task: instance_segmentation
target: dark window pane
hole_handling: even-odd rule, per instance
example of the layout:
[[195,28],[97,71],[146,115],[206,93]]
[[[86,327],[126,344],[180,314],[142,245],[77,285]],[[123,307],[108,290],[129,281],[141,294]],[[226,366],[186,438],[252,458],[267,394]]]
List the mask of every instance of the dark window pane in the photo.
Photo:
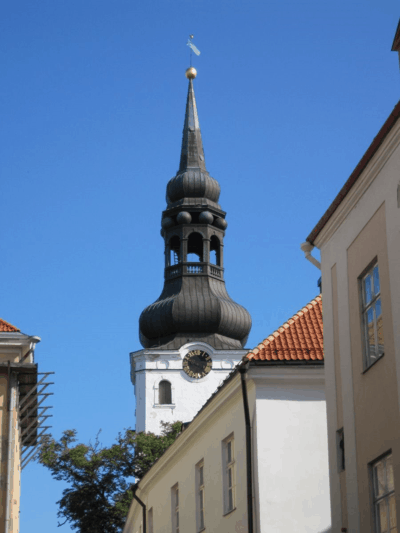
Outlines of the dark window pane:
[[159,404],[172,404],[171,391],[171,385],[169,381],[164,380],[160,382],[159,387]]
[[229,489],[228,494],[228,510],[232,510],[233,508],[233,490],[231,489]]

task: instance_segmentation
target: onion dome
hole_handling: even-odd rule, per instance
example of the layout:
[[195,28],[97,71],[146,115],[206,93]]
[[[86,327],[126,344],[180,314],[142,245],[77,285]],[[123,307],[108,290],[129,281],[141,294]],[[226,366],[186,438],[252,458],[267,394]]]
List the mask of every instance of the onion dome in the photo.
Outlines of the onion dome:
[[251,317],[246,309],[231,299],[225,287],[223,261],[223,241],[227,224],[225,218],[226,214],[219,205],[220,185],[207,172],[193,86],[194,73],[188,68],[187,75],[189,82],[179,170],[167,185],[167,208],[163,213],[161,224],[161,233],[165,243],[165,280],[163,290],[159,298],[142,312],[139,322],[140,341],[145,348],[179,349],[185,343],[196,340],[206,342],[217,349],[243,349],[251,328]]

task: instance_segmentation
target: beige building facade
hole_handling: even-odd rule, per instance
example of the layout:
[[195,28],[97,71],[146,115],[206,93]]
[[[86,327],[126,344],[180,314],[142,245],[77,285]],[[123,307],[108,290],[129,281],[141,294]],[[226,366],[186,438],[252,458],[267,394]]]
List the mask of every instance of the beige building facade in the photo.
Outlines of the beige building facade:
[[317,247],[321,253],[322,288],[324,320],[324,337],[331,493],[332,532],[376,533],[397,532],[397,517],[400,518],[400,257],[400,101],[396,106],[339,194],[307,239],[308,243]]
[[38,367],[34,360],[34,353],[36,344],[41,341],[39,337],[22,334],[19,329],[0,318],[0,533],[19,533],[20,495],[21,472],[33,457],[41,438],[48,426],[44,425],[49,415],[45,413],[49,407],[39,407],[50,393],[43,391],[52,383],[44,383],[50,373],[43,373],[38,382]]

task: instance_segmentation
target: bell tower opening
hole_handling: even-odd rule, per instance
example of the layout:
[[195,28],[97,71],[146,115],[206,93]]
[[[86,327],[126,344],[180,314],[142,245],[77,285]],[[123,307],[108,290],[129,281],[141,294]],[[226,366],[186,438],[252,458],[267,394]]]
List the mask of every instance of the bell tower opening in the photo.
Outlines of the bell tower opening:
[[210,244],[210,263],[214,264],[218,266],[222,266],[221,263],[220,242],[218,238],[215,235],[211,237]]
[[168,266],[176,265],[180,263],[181,262],[180,245],[180,239],[178,236],[174,236],[170,239],[169,244],[169,264]]
[[188,242],[188,247],[187,262],[203,262],[203,239],[201,233],[194,232],[189,235]]

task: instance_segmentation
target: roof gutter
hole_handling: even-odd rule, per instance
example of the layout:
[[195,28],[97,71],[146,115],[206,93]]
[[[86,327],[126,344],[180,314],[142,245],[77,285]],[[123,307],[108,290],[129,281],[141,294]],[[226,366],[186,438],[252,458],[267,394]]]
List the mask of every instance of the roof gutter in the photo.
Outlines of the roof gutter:
[[314,266],[320,270],[321,270],[321,263],[315,258],[311,255],[312,250],[314,249],[314,245],[313,245],[309,242],[305,241],[307,242],[303,242],[300,246],[301,250],[304,252],[305,256],[306,259],[311,262]]
[[243,364],[238,367],[241,377],[242,394],[245,418],[246,432],[246,456],[247,478],[247,500],[248,522],[248,533],[253,533],[253,491],[252,468],[252,451],[251,424],[247,390],[246,379],[246,375],[249,369],[250,361],[248,360]]

